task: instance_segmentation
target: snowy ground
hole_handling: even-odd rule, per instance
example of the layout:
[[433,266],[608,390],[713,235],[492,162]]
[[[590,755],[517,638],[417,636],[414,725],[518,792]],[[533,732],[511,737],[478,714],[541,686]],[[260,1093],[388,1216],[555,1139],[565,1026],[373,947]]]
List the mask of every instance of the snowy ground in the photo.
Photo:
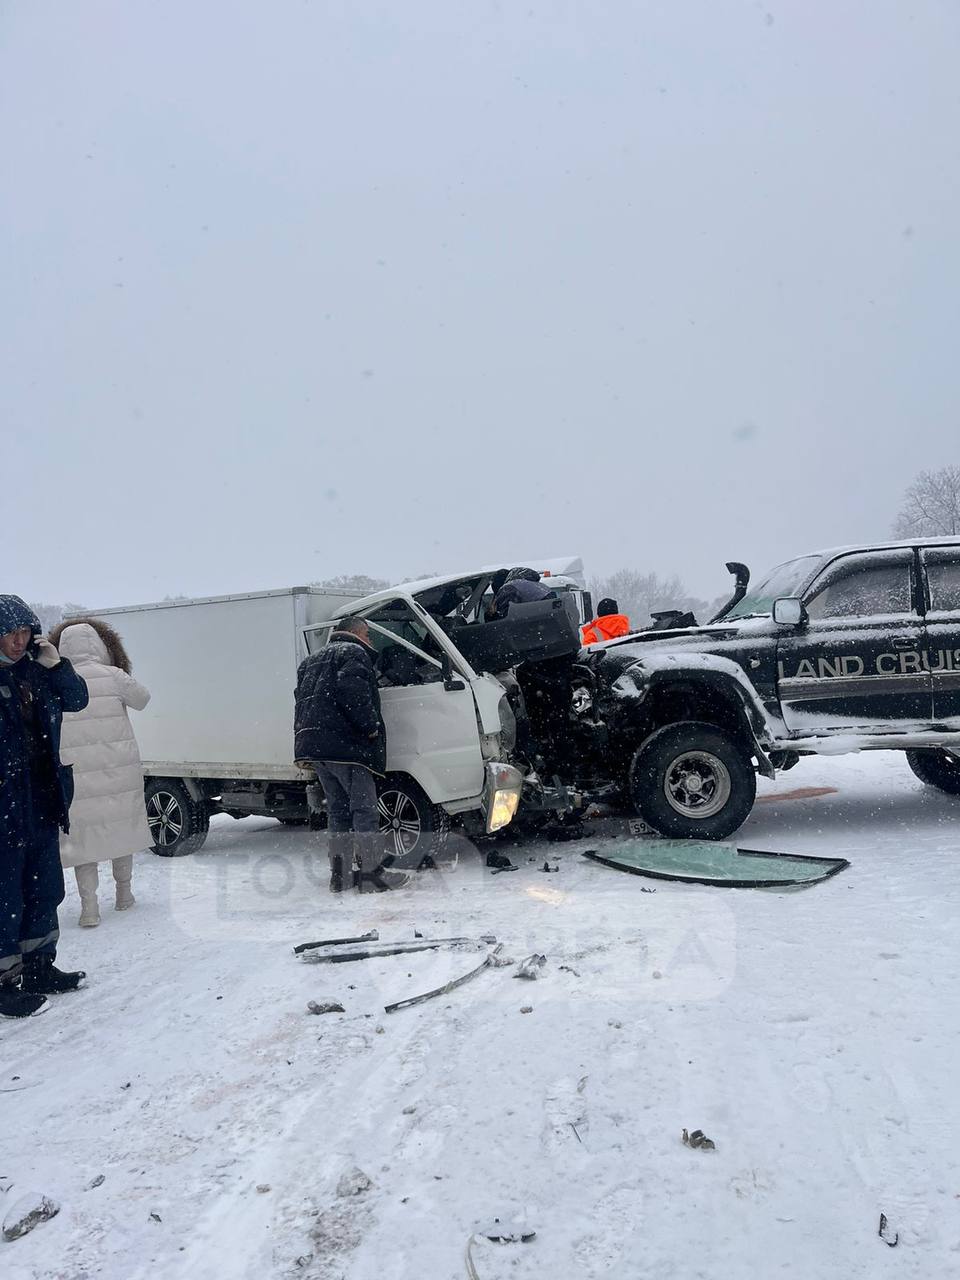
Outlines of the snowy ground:
[[[582,861],[577,845],[512,848],[521,871],[491,877],[474,856],[397,894],[334,899],[316,885],[323,839],[264,820],[218,820],[202,854],[171,862],[143,854],[136,868],[137,909],[80,932],[73,888],[64,907],[61,961],[88,969],[89,986],[40,1017],[0,1029],[0,1172],[60,1199],[60,1217],[0,1250],[3,1280],[273,1280],[451,1280],[469,1275],[463,1255],[473,1228],[497,1215],[525,1215],[538,1238],[528,1245],[477,1244],[473,1252],[479,1278],[755,1278],[949,1277],[960,1272],[960,1153],[958,1149],[958,802],[920,787],[898,754],[804,762],[770,786],[739,838],[747,846],[847,856],[853,865],[836,878],[801,892],[719,890],[641,879]],[[510,968],[487,971],[449,996],[387,1016],[383,1003],[433,987],[478,963],[477,952],[431,953],[335,966],[308,966],[290,954],[293,942],[378,927],[383,939],[493,931],[515,958],[541,950],[549,959],[541,981],[518,982]],[[374,1183],[364,1195],[338,1198],[337,1180],[356,1164]],[[702,1128],[717,1144],[714,1152],[691,1151],[679,1141],[682,1128]],[[307,999],[337,996],[345,1015],[308,1016]],[[901,1236],[894,1250],[876,1236],[881,1211]],[[809,785],[839,789],[807,800],[775,797]],[[545,854],[560,865],[559,875],[540,871]]]

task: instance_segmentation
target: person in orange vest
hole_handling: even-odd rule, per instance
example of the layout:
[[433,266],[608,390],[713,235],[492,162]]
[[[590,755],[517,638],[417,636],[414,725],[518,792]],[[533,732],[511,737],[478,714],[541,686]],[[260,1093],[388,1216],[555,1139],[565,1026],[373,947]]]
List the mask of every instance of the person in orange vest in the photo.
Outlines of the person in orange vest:
[[628,616],[620,613],[617,601],[611,598],[604,598],[599,603],[596,618],[582,627],[583,644],[587,646],[628,634],[631,629]]

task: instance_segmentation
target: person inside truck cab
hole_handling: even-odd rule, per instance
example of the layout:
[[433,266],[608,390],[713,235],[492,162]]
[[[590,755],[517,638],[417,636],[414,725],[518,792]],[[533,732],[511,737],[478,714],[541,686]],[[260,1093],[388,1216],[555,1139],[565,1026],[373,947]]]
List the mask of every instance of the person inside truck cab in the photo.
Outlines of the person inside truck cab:
[[618,602],[611,598],[604,598],[599,603],[596,617],[582,628],[582,636],[584,647],[628,634],[631,629],[628,616],[619,612]]
[[490,615],[491,621],[506,618],[509,607],[514,603],[525,604],[550,598],[555,594],[541,582],[540,575],[537,571],[524,567],[515,567],[507,572],[499,582],[500,575],[495,575],[491,585],[494,591],[493,607]]

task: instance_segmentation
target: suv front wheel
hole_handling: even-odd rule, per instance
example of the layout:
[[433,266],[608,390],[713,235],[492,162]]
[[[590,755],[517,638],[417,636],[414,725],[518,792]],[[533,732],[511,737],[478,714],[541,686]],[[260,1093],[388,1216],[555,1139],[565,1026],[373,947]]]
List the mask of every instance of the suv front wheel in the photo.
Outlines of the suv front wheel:
[[661,835],[677,838],[723,839],[739,828],[750,813],[756,796],[756,775],[751,759],[737,742],[717,727],[695,721],[665,726],[651,735],[634,754],[629,773],[628,792],[637,813]]
[[907,750],[906,755],[909,766],[915,775],[924,783],[952,795],[960,795],[960,760],[954,755],[941,749]]

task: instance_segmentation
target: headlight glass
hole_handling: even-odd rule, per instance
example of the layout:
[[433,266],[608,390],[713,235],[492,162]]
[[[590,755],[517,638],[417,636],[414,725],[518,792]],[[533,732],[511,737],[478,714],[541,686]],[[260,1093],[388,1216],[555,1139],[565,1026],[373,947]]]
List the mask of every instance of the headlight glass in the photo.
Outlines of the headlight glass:
[[492,833],[510,824],[516,813],[519,804],[520,796],[516,790],[497,790],[494,795],[488,822],[488,830]]

